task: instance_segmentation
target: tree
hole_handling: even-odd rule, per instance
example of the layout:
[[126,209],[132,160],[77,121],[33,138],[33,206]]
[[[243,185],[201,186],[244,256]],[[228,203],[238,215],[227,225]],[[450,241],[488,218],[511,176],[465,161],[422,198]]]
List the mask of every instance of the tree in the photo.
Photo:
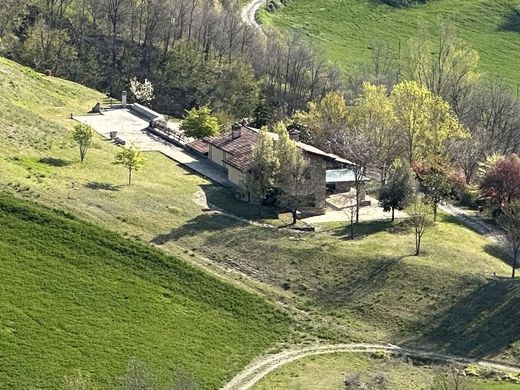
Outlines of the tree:
[[63,381],[62,390],[97,390],[98,388],[93,382],[89,374],[84,373],[79,369],[74,371],[71,375],[65,377]]
[[73,140],[77,143],[79,147],[80,157],[80,162],[83,162],[86,155],[88,149],[92,146],[93,139],[95,133],[91,126],[87,124],[80,123],[75,126],[73,130],[72,135]]
[[380,173],[382,183],[386,178],[386,172],[399,153],[400,146],[397,132],[395,130],[395,117],[392,104],[385,86],[364,83],[362,89],[361,95],[355,99],[353,107],[350,111],[348,123],[350,128],[365,134],[373,150],[371,154],[369,163],[377,169]]
[[425,195],[425,201],[431,205],[433,211],[434,223],[437,219],[438,204],[449,196],[451,192],[451,186],[448,174],[446,169],[438,168],[428,168],[424,174],[419,174],[419,178],[421,183],[421,187]]
[[154,379],[146,366],[143,362],[136,358],[132,358],[129,363],[124,381],[124,390],[151,390],[155,388],[154,383]]
[[408,165],[398,160],[391,169],[387,183],[381,187],[379,194],[379,203],[385,212],[392,212],[391,219],[393,223],[395,217],[395,210],[402,210],[409,206],[415,195],[415,183],[411,169]]
[[188,111],[186,116],[179,128],[184,132],[186,136],[201,139],[205,137],[216,136],[219,132],[220,128],[217,119],[211,115],[211,110],[207,107],[195,108]]
[[183,369],[178,369],[173,378],[171,386],[171,390],[197,390],[200,388],[193,376],[187,371]]
[[130,186],[132,182],[132,173],[141,169],[144,163],[144,159],[141,152],[137,149],[133,147],[123,148],[117,153],[115,157],[114,164],[123,165],[128,171],[128,185]]
[[441,98],[432,94],[427,88],[421,86],[414,81],[405,81],[396,85],[393,90],[391,96],[396,122],[396,130],[404,142],[405,155],[410,164],[415,161],[427,162],[437,162],[439,157],[443,158],[445,154],[447,141],[466,138],[468,135],[453,113],[448,103]]
[[281,206],[289,209],[292,214],[292,225],[296,224],[298,210],[304,202],[308,194],[306,182],[306,176],[309,170],[309,162],[305,158],[301,150],[289,136],[287,131],[284,125],[278,124],[275,129],[278,136],[276,147],[277,158],[281,162],[276,181],[278,187],[281,191],[279,202]]
[[266,128],[263,128],[260,133],[256,144],[253,150],[250,166],[245,175],[243,184],[245,189],[249,192],[257,196],[262,202],[270,195],[275,188],[276,184],[276,179],[280,166],[280,161],[275,150],[273,138],[268,132]]
[[473,388],[470,384],[468,379],[463,370],[459,369],[459,368],[451,366],[443,370],[440,370],[435,376],[430,390],[472,390]]
[[148,105],[154,98],[154,88],[152,83],[146,78],[142,84],[139,80],[135,77],[130,80],[130,91],[139,104],[140,103]]
[[491,199],[494,203],[500,207],[516,199],[520,199],[520,159],[516,154],[512,154],[509,156],[505,156],[499,157],[497,161],[488,169],[484,176],[480,186],[484,195]]
[[498,216],[497,221],[504,233],[509,249],[510,247],[512,262],[512,278],[515,278],[515,271],[518,265],[520,254],[520,201],[516,200],[508,204],[503,208],[502,213]]
[[318,103],[312,102],[309,103],[307,112],[299,112],[294,115],[294,120],[299,123],[307,127],[311,131],[311,136],[308,142],[327,151],[331,148],[331,141],[337,137],[338,133],[345,128],[348,118],[348,107],[342,95],[336,92],[330,92],[323,97]]
[[408,209],[409,219],[409,224],[413,227],[415,235],[415,256],[419,256],[421,247],[422,239],[425,233],[429,230],[434,226],[433,218],[430,207],[424,204],[420,198],[416,198],[412,206]]
[[459,38],[457,29],[452,22],[440,23],[438,38],[436,44],[432,46],[431,41],[424,30],[420,30],[417,38],[411,41],[410,54],[410,60],[411,76],[423,86],[427,88],[435,95],[440,96],[449,103],[459,119],[463,119],[471,108],[471,102],[469,98],[476,86],[479,76],[477,68],[479,60],[478,52],[471,48],[466,42]]

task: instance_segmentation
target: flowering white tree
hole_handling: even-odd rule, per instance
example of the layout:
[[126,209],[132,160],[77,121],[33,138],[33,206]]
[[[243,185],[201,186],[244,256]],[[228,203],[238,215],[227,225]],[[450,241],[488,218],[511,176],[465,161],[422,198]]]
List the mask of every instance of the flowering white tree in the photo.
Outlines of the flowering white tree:
[[142,83],[135,77],[130,80],[130,90],[135,99],[140,103],[148,105],[153,99],[154,97],[154,88],[152,83],[147,79]]

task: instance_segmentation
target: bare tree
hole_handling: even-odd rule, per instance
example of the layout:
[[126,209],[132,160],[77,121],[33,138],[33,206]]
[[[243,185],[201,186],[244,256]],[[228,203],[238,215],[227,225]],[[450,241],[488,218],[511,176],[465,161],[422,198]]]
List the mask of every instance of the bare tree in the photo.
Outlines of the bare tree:
[[520,255],[520,201],[516,201],[506,205],[503,209],[502,214],[497,219],[497,221],[504,233],[511,256],[512,274],[512,278],[514,278]]
[[416,198],[414,204],[408,209],[409,219],[410,224],[414,230],[415,236],[415,256],[419,256],[421,248],[422,240],[424,234],[434,226],[433,216],[431,208],[424,204],[420,198]]

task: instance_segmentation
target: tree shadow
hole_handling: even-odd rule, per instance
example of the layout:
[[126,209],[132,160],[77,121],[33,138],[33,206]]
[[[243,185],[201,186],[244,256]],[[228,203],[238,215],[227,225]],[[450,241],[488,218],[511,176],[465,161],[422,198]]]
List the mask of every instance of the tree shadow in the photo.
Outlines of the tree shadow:
[[506,265],[511,266],[512,264],[512,257],[505,246],[505,242],[504,244],[500,243],[489,243],[491,244],[487,244],[484,248],[484,251],[488,254],[504,262]]
[[221,214],[210,213],[197,216],[180,227],[173,229],[168,233],[160,234],[151,239],[151,243],[158,245],[163,245],[170,241],[175,241],[187,236],[192,236],[204,232],[215,232],[235,227],[248,225],[246,223]]
[[56,158],[48,157],[43,157],[45,158],[40,158],[38,161],[39,163],[51,166],[58,167],[63,167],[71,165],[71,162],[66,160]]
[[446,214],[442,216],[442,221],[448,223],[454,224],[458,226],[466,228],[478,234],[483,235],[491,234],[496,233],[493,227],[488,223],[484,221],[474,222],[474,220],[466,217],[462,214],[458,217],[453,215]]
[[[393,234],[404,234],[408,232],[409,228],[405,221],[397,222],[392,222],[388,220],[381,220],[377,221],[360,222],[354,225],[354,239],[362,238],[371,235],[383,232],[387,232]],[[329,229],[330,234],[337,237],[345,239],[350,239],[351,227],[349,221],[343,226],[330,230]]]
[[504,279],[496,279],[479,285],[467,295],[445,310],[433,312],[415,328],[422,330],[422,334],[414,338],[413,342],[422,345],[432,344],[451,354],[478,358],[491,357],[498,354],[520,338],[520,324],[518,320],[518,309],[520,305],[520,280]]
[[232,190],[211,184],[203,185],[201,187],[205,194],[208,203],[217,209],[244,219],[255,221],[269,219],[278,219],[278,214],[275,208],[273,207],[262,205],[255,205],[237,198]]
[[118,191],[121,189],[122,185],[114,185],[110,183],[96,182],[90,182],[84,185],[88,189],[95,190],[114,191]]
[[499,30],[501,31],[505,31],[514,32],[520,33],[520,8],[516,9],[517,8],[512,8],[509,12],[505,17],[505,21],[499,26]]

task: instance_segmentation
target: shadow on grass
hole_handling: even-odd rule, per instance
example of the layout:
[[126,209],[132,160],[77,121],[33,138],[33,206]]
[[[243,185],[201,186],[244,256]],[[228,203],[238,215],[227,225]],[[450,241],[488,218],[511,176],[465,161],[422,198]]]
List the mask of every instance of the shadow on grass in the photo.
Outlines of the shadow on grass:
[[245,219],[255,221],[269,219],[275,219],[279,217],[274,207],[254,205],[250,203],[236,199],[232,191],[228,189],[209,184],[211,185],[202,185],[201,187],[205,194],[208,203],[225,212]]
[[43,157],[45,158],[40,158],[38,161],[39,163],[55,167],[63,167],[68,166],[72,164],[72,162],[65,160],[56,158],[48,157]]
[[505,22],[500,25],[499,29],[500,31],[504,31],[515,32],[520,33],[520,8],[516,9],[515,8],[511,8],[509,12],[505,17]]
[[88,189],[95,190],[114,191],[118,191],[121,189],[122,185],[114,185],[110,183],[96,182],[90,182],[84,185]]
[[384,287],[389,276],[399,265],[400,260],[404,257],[390,259],[384,258],[371,262],[366,271],[357,276],[345,278],[346,282],[336,285],[331,286],[328,288],[319,290],[316,294],[316,298],[321,304],[328,305],[340,305],[344,303],[351,302],[363,297],[367,294],[372,294],[379,289]]
[[422,330],[422,334],[413,341],[423,345],[433,344],[451,354],[480,358],[488,357],[498,354],[520,338],[520,325],[518,318],[520,303],[520,280],[504,279],[497,279],[478,286],[469,293],[446,310],[434,312],[417,328]]
[[503,245],[491,243],[484,247],[484,251],[490,255],[503,261],[506,265],[511,266],[512,266],[512,257],[505,246]]
[[175,241],[187,236],[190,236],[205,232],[215,232],[239,226],[246,226],[247,224],[224,215],[214,214],[203,214],[205,215],[200,215],[187,222],[179,228],[174,229],[167,233],[155,236],[151,241],[153,244],[162,245],[170,241]]
[[462,215],[458,217],[452,215],[444,214],[440,220],[440,222],[444,222],[453,224],[469,229],[474,232],[481,235],[486,234],[491,234],[496,233],[493,226],[487,222],[477,219],[469,219],[469,217],[465,217]]
[[[382,232],[387,232],[393,234],[401,234],[406,233],[409,229],[405,222],[406,221],[396,222],[392,222],[387,220],[378,221],[360,222],[354,225],[354,239],[357,239]],[[334,236],[345,239],[350,239],[351,229],[350,222],[348,222],[344,225],[331,230],[330,233]]]

